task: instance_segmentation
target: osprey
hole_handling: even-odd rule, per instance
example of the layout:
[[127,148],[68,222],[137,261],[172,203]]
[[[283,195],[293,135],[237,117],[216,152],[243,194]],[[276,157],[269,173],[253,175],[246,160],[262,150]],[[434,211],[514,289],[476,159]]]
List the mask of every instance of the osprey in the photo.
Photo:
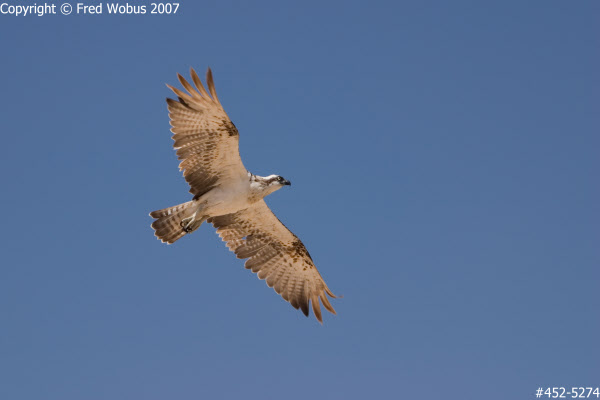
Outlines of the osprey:
[[152,224],[156,236],[163,242],[170,244],[199,228],[204,221],[211,223],[227,246],[239,259],[247,259],[245,267],[255,273],[295,308],[300,309],[308,317],[310,302],[317,320],[322,323],[322,317],[319,299],[329,312],[336,314],[327,297],[336,297],[326,285],[303,243],[279,221],[264,201],[264,197],[291,183],[277,174],[263,177],[252,174],[245,169],[239,154],[239,132],[225,112],[217,96],[210,67],[206,75],[207,91],[195,71],[190,71],[194,87],[178,73],[179,80],[187,92],[166,85],[178,96],[178,100],[167,98],[170,121],[176,153],[181,162],[179,167],[191,188],[192,200],[175,206],[151,212],[150,216],[156,219]]

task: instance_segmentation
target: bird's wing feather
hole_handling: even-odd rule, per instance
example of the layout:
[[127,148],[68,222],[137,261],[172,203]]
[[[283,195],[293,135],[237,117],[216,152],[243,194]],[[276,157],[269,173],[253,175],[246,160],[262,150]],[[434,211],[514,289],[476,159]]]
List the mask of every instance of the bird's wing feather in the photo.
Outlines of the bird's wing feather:
[[178,73],[178,77],[186,92],[168,85],[167,86],[178,96],[178,100],[167,99],[171,128],[173,134],[174,146],[181,161],[179,167],[191,188],[190,192],[198,197],[215,187],[229,180],[247,179],[247,172],[241,160],[239,153],[239,134],[237,129],[225,112],[217,96],[210,68],[208,68],[206,81],[208,88],[208,93],[195,71],[191,68],[191,75],[194,87]]
[[317,319],[322,322],[321,310],[319,300],[327,310],[336,314],[326,296],[336,297],[327,286],[315,266],[308,252],[302,242],[280,222],[264,201],[260,200],[248,208],[234,213],[210,218],[208,222],[212,223],[220,236],[231,250],[241,259],[249,258],[245,263],[245,267],[258,275],[259,279],[266,279],[267,286],[271,287],[295,308],[300,308],[307,317],[309,314],[309,301]]

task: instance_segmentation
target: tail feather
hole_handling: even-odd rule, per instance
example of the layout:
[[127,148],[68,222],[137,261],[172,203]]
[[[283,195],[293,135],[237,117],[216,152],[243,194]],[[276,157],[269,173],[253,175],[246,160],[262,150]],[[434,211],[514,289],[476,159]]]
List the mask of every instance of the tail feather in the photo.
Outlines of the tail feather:
[[189,217],[195,212],[194,201],[190,201],[175,206],[151,212],[150,216],[156,219],[151,225],[155,232],[155,236],[163,242],[170,244],[175,242],[186,234],[186,232],[181,226],[182,219]]

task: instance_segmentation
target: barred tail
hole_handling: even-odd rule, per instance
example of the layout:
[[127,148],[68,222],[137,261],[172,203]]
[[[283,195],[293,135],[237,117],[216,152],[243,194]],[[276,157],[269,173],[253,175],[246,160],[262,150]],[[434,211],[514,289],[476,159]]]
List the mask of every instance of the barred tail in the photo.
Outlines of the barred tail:
[[189,217],[194,213],[195,209],[193,205],[194,201],[190,201],[175,206],[151,212],[150,216],[157,219],[151,225],[155,232],[155,236],[163,242],[170,244],[173,243],[182,237],[187,233],[181,225],[182,219]]

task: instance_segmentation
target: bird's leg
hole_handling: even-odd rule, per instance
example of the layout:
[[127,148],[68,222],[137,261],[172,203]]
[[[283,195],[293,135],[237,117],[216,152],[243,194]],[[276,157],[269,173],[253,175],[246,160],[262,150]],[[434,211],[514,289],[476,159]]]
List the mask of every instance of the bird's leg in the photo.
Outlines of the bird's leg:
[[194,215],[190,216],[192,217],[185,218],[180,221],[180,226],[187,232],[191,232],[191,230],[189,230],[189,228],[191,224],[194,220]]
[[204,221],[208,218],[208,216],[204,216],[198,219],[196,219],[197,215],[196,211],[191,217],[185,218],[181,220],[180,225],[184,230],[186,233],[190,233],[194,231],[199,228]]

